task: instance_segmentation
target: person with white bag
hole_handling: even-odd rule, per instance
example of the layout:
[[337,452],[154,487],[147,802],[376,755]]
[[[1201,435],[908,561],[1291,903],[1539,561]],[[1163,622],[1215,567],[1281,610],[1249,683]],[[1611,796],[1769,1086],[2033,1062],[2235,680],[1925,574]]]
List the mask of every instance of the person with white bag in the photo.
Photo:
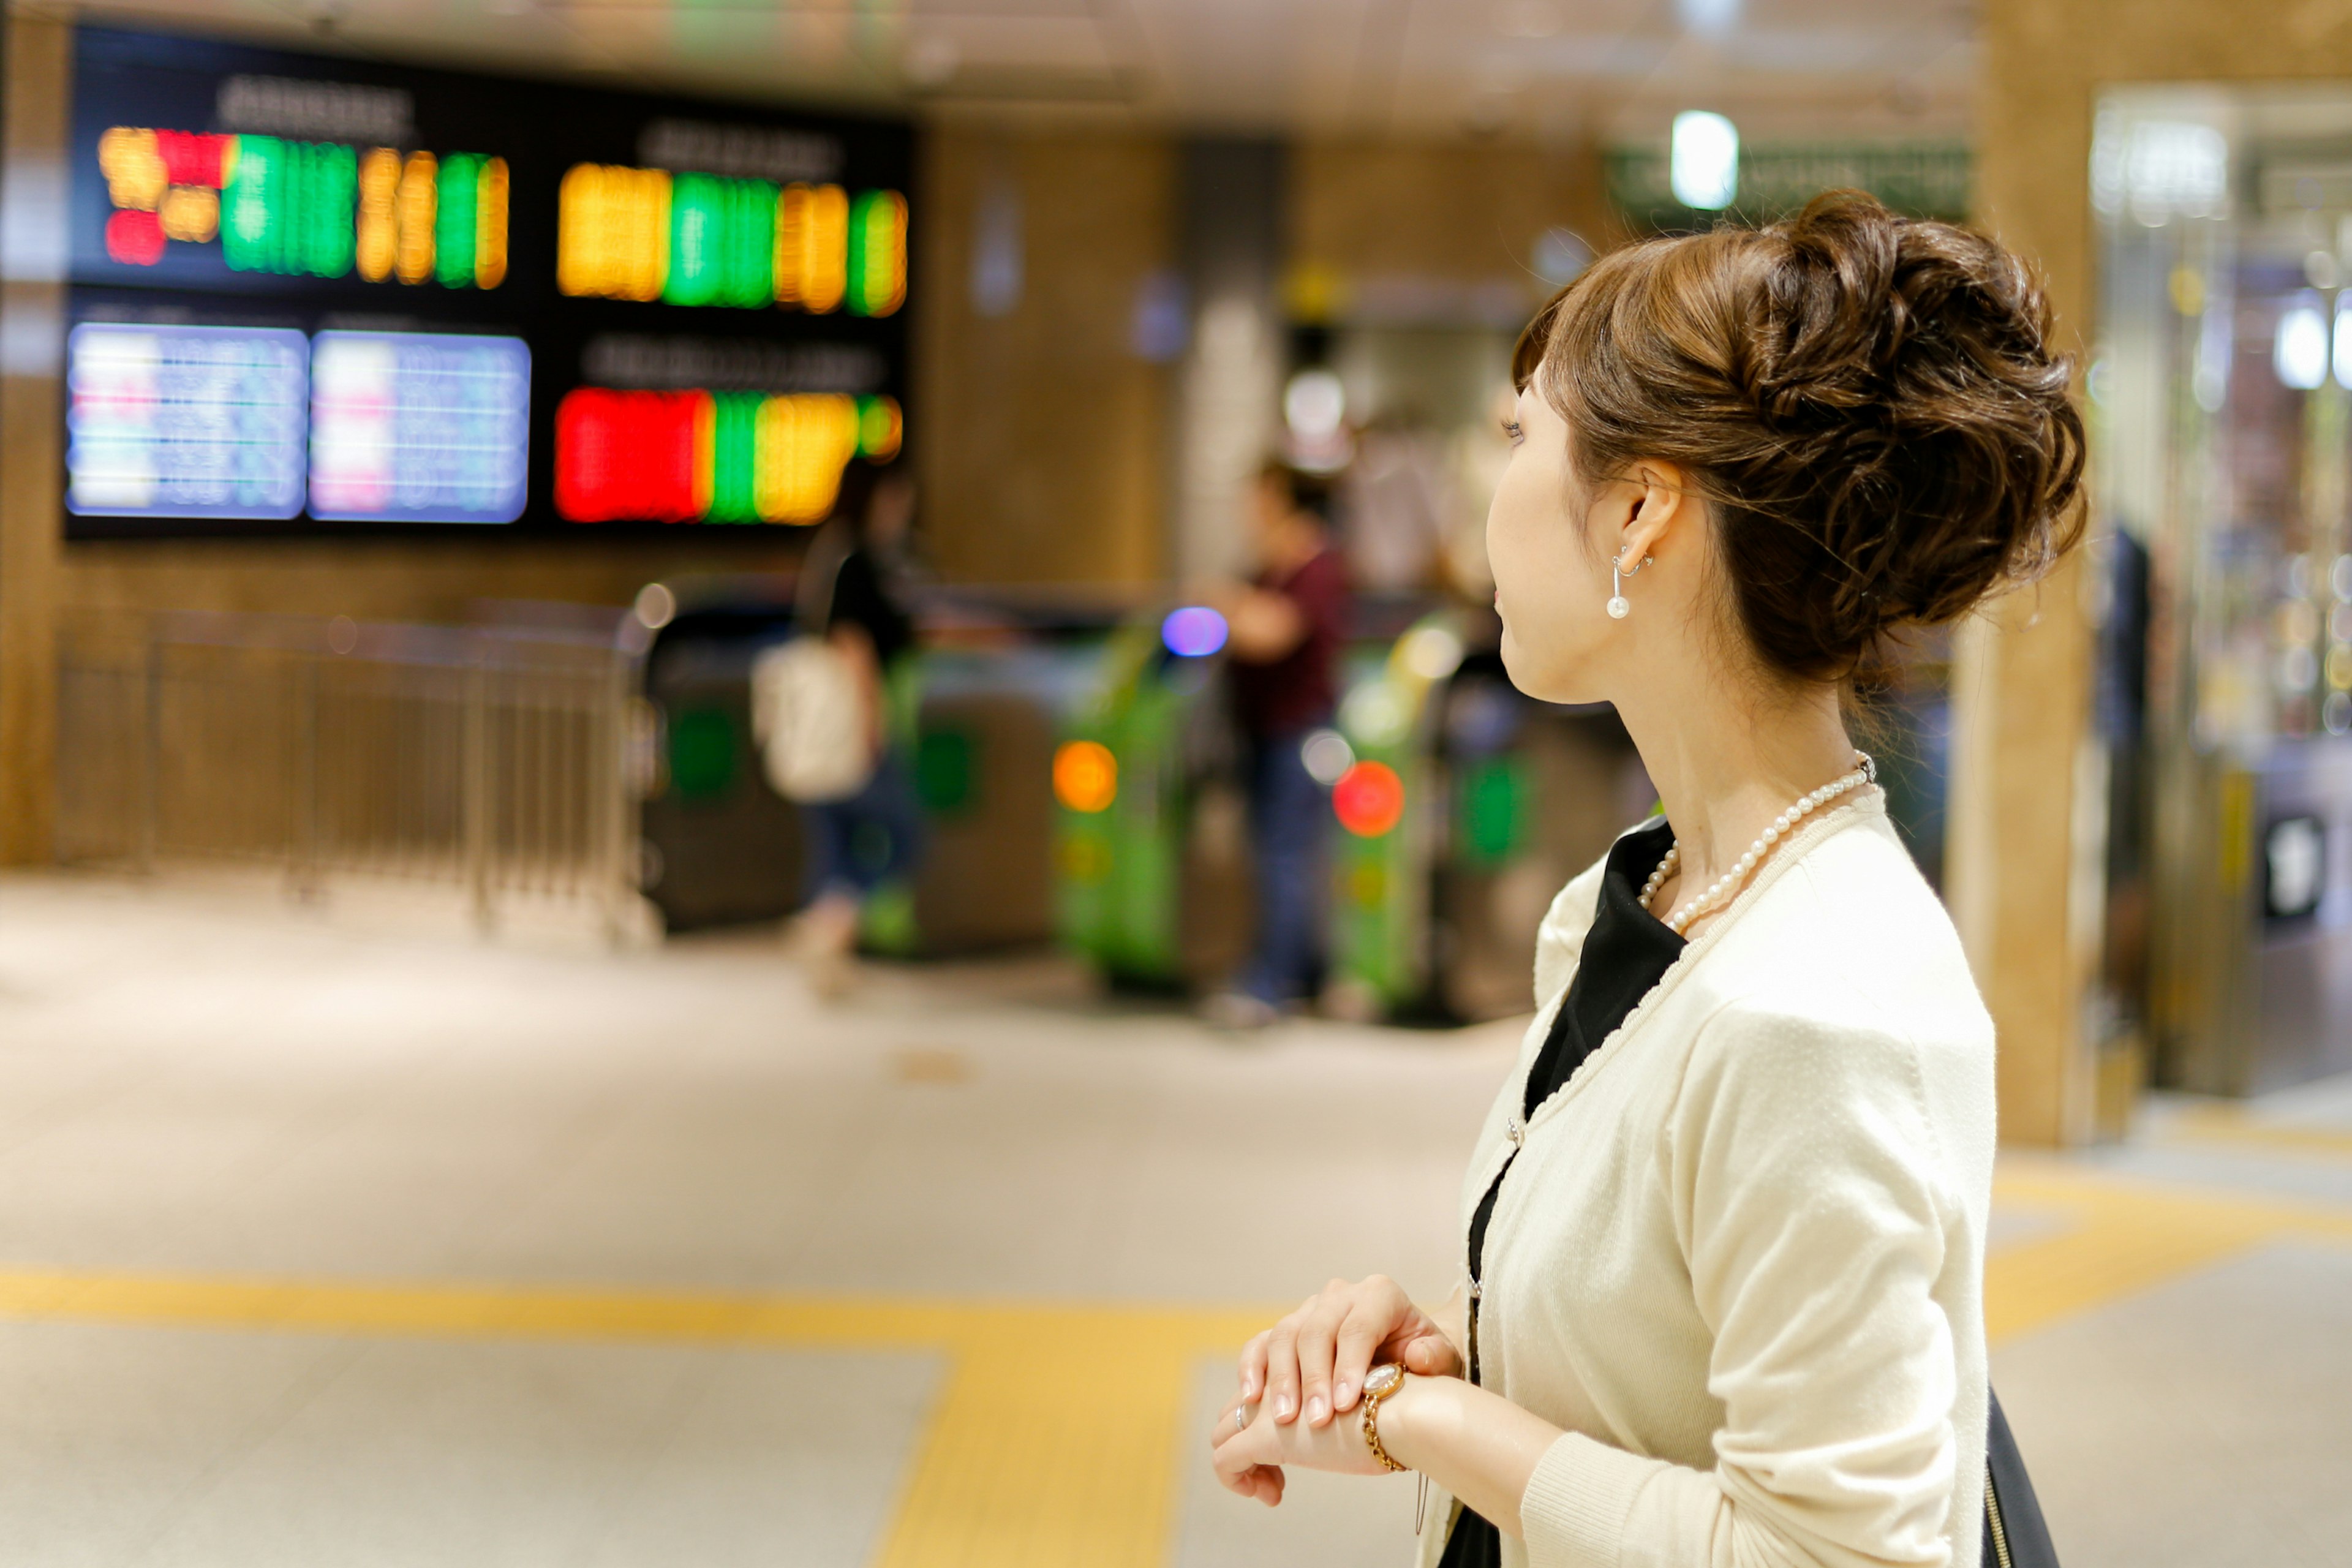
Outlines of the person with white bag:
[[891,668],[914,645],[913,623],[890,589],[890,564],[913,514],[913,481],[892,474],[878,481],[860,525],[839,520],[813,542],[802,569],[795,637],[760,656],[752,670],[753,724],[771,786],[800,805],[803,828],[806,903],[791,928],[793,944],[820,997],[841,996],[855,980],[854,952],[866,900],[883,882],[909,875],[921,851],[922,826],[907,761],[893,743],[887,700]]

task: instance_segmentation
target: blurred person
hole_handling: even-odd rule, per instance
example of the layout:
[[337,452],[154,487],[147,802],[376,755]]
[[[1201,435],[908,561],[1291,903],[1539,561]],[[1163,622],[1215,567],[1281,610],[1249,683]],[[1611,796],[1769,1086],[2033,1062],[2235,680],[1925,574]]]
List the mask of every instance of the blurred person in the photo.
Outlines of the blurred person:
[[1384,418],[1369,426],[1358,438],[1354,458],[1339,479],[1345,554],[1354,587],[1367,594],[1403,594],[1428,587],[1445,531],[1444,474],[1436,441],[1427,430]]
[[1540,314],[1516,355],[1512,452],[1487,523],[1509,675],[1538,700],[1615,705],[1663,805],[1561,891],[1538,930],[1536,1022],[1474,1151],[1461,1213],[1465,1276],[1446,1305],[1424,1312],[1387,1279],[1335,1282],[1248,1345],[1214,1440],[1214,1471],[1232,1490],[1278,1503],[1290,1465],[1367,1475],[1410,1468],[1442,1489],[1419,1552],[1423,1565],[1666,1563],[1748,1568],[1975,1568],[1989,1535],[1987,1456],[2014,1458],[1990,1400],[1981,1284],[1995,1140],[1994,1035],[1949,919],[1890,826],[1872,764],[1850,742],[1843,701],[1890,637],[1952,622],[2005,586],[2034,579],[2079,538],[2083,433],[2040,287],[1995,241],[1835,192],[1780,224],[1647,242],[1598,261]]
[[1337,661],[1346,632],[1349,598],[1344,568],[1308,479],[1277,461],[1264,466],[1249,493],[1258,570],[1251,583],[1212,583],[1196,595],[1228,621],[1227,658],[1234,715],[1244,742],[1244,766],[1252,837],[1256,924],[1253,956],[1232,988],[1208,999],[1207,1016],[1230,1028],[1271,1023],[1284,1007],[1314,994],[1323,969],[1325,888],[1330,815],[1328,788],[1309,773],[1301,752],[1307,736],[1332,722],[1338,694]]
[[915,648],[915,628],[897,593],[896,577],[917,497],[912,478],[894,471],[881,475],[856,521],[838,520],[813,543],[803,569],[814,574],[809,629],[840,655],[853,677],[874,764],[863,785],[846,798],[802,804],[807,903],[793,927],[793,940],[814,991],[826,999],[844,994],[856,981],[854,953],[866,901],[882,883],[912,875],[922,849],[922,819],[912,784],[912,766],[890,723],[889,693],[893,668]]

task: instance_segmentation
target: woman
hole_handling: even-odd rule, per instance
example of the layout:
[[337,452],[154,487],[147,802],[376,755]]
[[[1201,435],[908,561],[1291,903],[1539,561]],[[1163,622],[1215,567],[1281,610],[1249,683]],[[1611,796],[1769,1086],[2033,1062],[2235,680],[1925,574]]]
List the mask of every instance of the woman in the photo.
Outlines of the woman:
[[2074,542],[2083,436],[2040,290],[2019,262],[1989,240],[1837,193],[1773,226],[1649,242],[1603,258],[1554,300],[1520,344],[1512,457],[1487,523],[1508,670],[1533,697],[1616,705],[1664,808],[1563,889],[1538,932],[1537,1021],[1476,1144],[1463,1197],[1467,1279],[1444,1309],[1423,1314],[1388,1279],[1334,1283],[1247,1347],[1213,1462],[1228,1487],[1278,1503],[1287,1465],[1367,1474],[1411,1468],[1445,1493],[1422,1542],[1424,1564],[1976,1564],[1979,1556],[1988,1399],[1980,1278],[1994,1144],[1993,1036],[1949,920],[1905,853],[1844,725],[1843,699],[1888,637],[1959,617],[1992,591],[2035,575]]
[[893,566],[913,517],[914,481],[893,472],[880,477],[869,497],[861,526],[823,538],[810,552],[812,602],[805,607],[808,620],[845,660],[856,684],[876,762],[867,782],[847,799],[803,805],[807,903],[791,930],[812,987],[821,998],[837,999],[855,984],[854,952],[866,900],[886,882],[912,876],[922,850],[922,824],[907,760],[891,734],[889,690],[895,668],[915,647],[915,625],[892,589]]

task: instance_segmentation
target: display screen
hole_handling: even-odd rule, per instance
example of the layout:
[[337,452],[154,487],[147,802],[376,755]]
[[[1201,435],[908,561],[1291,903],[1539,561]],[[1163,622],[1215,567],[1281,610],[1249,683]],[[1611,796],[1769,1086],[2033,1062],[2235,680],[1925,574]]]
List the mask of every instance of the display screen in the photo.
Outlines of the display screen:
[[529,348],[512,337],[328,331],[313,339],[310,362],[310,510],[318,519],[507,523],[520,516],[526,499],[530,371]]
[[163,519],[288,520],[301,514],[304,503],[305,410],[310,350],[303,333],[285,330],[88,323],[73,328],[68,344],[68,510],[72,513]]
[[858,504],[876,470],[898,458],[905,425],[911,133],[905,125],[447,73],[144,33],[78,28],[68,222],[73,342],[69,528],[76,535],[366,530],[491,523],[526,531],[710,524],[806,526]]
[[886,462],[897,454],[902,428],[894,399],[829,394],[764,395],[756,393],[659,392],[582,388],[566,395],[556,423],[556,503],[561,514],[578,522],[646,516],[667,521],[810,523],[831,515],[851,460],[861,457]]

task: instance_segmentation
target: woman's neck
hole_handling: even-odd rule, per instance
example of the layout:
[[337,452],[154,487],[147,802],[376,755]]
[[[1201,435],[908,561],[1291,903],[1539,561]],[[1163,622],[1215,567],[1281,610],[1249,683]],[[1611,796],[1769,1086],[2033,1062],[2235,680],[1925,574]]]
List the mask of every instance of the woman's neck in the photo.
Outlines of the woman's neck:
[[1622,695],[1616,703],[1674,829],[1679,852],[1676,876],[1660,889],[1655,910],[1662,917],[1730,870],[1769,826],[1799,798],[1852,771],[1854,755],[1833,689],[1826,686],[1764,698],[1753,684],[1704,675]]

